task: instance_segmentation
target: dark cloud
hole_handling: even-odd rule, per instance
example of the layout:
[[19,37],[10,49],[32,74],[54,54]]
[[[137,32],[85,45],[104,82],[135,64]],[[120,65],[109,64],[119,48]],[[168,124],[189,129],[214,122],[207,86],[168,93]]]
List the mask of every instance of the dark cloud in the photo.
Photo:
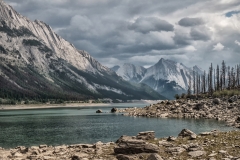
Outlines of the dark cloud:
[[209,32],[206,31],[206,29],[200,28],[201,29],[197,28],[192,28],[190,34],[192,39],[195,40],[206,41],[210,40],[211,36],[210,38]]
[[178,47],[181,47],[186,46],[191,44],[191,40],[188,33],[185,33],[180,31],[176,31],[174,36],[173,39],[175,43]]
[[129,25],[129,29],[133,30],[137,32],[140,32],[145,34],[150,32],[153,31],[159,31],[157,32],[166,31],[172,31],[174,30],[174,26],[166,21],[155,17],[139,17],[141,18],[137,18],[135,22]]
[[188,27],[201,25],[205,23],[204,22],[201,18],[191,18],[185,17],[187,18],[183,18],[177,23],[181,26]]
[[[190,59],[189,63],[201,64],[207,55],[211,61],[221,61],[225,58],[234,62],[239,59],[226,56],[231,55],[239,55],[240,51],[240,47],[236,42],[240,42],[239,28],[235,27],[240,25],[240,20],[239,16],[233,16],[240,12],[235,9],[240,7],[240,1],[225,1],[203,0],[199,1],[187,0],[180,1],[176,0],[171,1],[161,0],[146,0],[148,1],[130,0],[70,0],[4,0],[8,3],[21,14],[33,20],[38,19],[45,22],[51,26],[58,34],[81,50],[86,50],[95,58],[101,61],[104,65],[115,64],[127,61],[129,59],[135,61],[134,63],[141,63],[141,65],[150,64],[161,55],[165,55],[177,60],[181,58],[187,61]],[[224,46],[224,51],[213,52],[213,46],[220,43]],[[131,57],[141,57],[136,60]],[[151,56],[151,62],[147,57]],[[195,17],[190,19],[188,16]]]

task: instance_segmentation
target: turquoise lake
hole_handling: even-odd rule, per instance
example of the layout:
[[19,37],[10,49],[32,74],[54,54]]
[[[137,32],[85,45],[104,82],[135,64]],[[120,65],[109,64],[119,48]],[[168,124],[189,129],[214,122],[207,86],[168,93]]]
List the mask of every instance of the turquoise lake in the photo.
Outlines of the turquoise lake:
[[129,107],[143,107],[147,105],[143,103],[133,103],[129,104],[115,104],[111,106],[103,106],[71,108],[38,109],[20,110],[0,110],[0,147],[7,148],[12,148],[18,146],[37,146],[41,144],[54,145],[89,143],[94,143],[98,141],[107,142],[115,141],[122,135],[128,135],[133,136],[142,131],[155,131],[156,137],[177,136],[180,131],[184,128],[187,128],[197,133],[205,131],[209,131],[216,129],[223,131],[231,130],[233,128],[225,126],[227,124],[215,120],[193,119],[152,118],[138,117],[130,117],[119,114],[106,113],[100,114],[95,113],[97,109],[101,109],[105,112],[109,112],[112,107],[122,108]]

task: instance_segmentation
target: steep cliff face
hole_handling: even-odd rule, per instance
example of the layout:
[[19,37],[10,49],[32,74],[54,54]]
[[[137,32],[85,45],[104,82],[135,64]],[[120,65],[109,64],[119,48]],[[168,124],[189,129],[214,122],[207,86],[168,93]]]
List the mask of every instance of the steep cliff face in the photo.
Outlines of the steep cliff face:
[[[151,89],[146,86],[142,87],[140,85],[136,87],[118,77],[114,71],[102,65],[88,54],[87,52],[76,49],[73,45],[68,42],[55,33],[50,26],[41,21],[31,21],[25,17],[19,14],[10,6],[0,0],[0,58],[2,63],[0,65],[0,76],[1,86],[5,93],[13,91],[20,94],[47,96],[57,97],[58,95],[63,97],[66,96],[78,98],[80,97],[84,98],[88,97],[99,98],[118,98],[122,97],[124,99],[156,99],[160,98],[160,94],[154,94],[150,93]],[[134,93],[138,90],[142,94]]]
[[137,82],[141,81],[141,80],[144,76],[146,72],[146,69],[144,67],[140,66],[136,66],[132,64],[127,64],[126,62],[123,66],[119,67],[113,67],[112,71],[113,69],[119,76],[124,77],[122,78],[128,81]]
[[170,99],[173,99],[175,94],[181,94],[187,91],[190,79],[193,79],[192,75],[193,70],[197,73],[202,74],[202,70],[199,67],[195,66],[191,69],[180,63],[171,60],[167,60],[162,58],[154,65],[149,68],[146,69],[142,67],[138,66],[138,67],[131,64],[123,64],[125,65],[119,67],[115,70],[118,75],[122,77],[126,80],[141,83],[146,84],[159,93],[164,96]]

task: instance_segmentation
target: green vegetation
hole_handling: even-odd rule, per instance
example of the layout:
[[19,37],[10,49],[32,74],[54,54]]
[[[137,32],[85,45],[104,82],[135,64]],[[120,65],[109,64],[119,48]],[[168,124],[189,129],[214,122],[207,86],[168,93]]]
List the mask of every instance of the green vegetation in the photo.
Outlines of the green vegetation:
[[240,90],[234,89],[230,90],[226,90],[218,91],[213,92],[213,95],[212,95],[214,98],[219,97],[231,97],[235,95],[240,95]]
[[221,98],[226,97],[224,98],[229,98],[235,95],[240,95],[240,90],[238,89],[224,89],[226,90],[217,91],[213,91],[213,93],[209,94],[208,92],[206,93],[200,93],[197,95],[188,95],[183,93],[182,95],[176,94],[175,97],[177,99],[185,99],[189,98],[190,99],[205,98],[210,98],[208,97],[215,98]]
[[240,65],[237,65],[234,67],[227,66],[225,62],[223,61],[222,60],[221,69],[218,64],[215,70],[212,64],[210,65],[208,74],[206,74],[205,70],[203,74],[199,74],[198,72],[193,71],[193,76],[192,74],[193,79],[190,79],[188,83],[188,93],[186,94],[182,94],[181,96],[177,94],[175,97],[176,99],[183,98],[200,98],[215,97],[213,98],[220,97],[229,97],[240,94]]

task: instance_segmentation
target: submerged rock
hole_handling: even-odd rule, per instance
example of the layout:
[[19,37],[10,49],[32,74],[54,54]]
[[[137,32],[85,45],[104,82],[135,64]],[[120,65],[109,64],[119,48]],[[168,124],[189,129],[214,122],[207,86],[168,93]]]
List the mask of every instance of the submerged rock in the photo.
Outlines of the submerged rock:
[[111,111],[111,113],[114,113],[118,111],[118,109],[116,108],[112,108]]
[[96,113],[102,113],[102,110],[97,110]]

